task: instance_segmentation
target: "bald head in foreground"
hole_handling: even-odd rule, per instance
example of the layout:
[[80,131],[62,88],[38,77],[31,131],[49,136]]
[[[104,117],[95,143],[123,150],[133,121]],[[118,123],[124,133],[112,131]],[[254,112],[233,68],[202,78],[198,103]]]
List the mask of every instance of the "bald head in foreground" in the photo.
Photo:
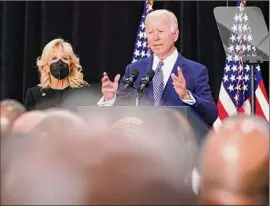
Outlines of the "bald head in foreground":
[[201,177],[200,204],[231,205],[268,205],[269,199],[269,124],[259,117],[241,116],[236,116],[225,121],[223,126],[215,133],[210,134],[206,140],[202,150],[201,173]]
[[15,120],[12,126],[12,132],[15,133],[27,133],[31,131],[40,121],[46,117],[46,114],[42,111],[31,111],[23,114]]
[[6,136],[10,133],[13,122],[22,114],[26,111],[23,105],[19,102],[15,100],[11,99],[7,99],[0,102],[0,114],[1,122],[0,120],[1,132],[1,137],[5,137]]

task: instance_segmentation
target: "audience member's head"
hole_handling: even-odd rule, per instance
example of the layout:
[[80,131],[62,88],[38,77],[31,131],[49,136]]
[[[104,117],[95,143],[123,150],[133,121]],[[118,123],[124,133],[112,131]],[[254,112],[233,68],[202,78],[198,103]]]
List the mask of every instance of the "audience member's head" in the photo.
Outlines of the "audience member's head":
[[[130,139],[125,132],[122,136],[120,129],[117,133],[111,133],[106,136],[96,138],[92,143],[89,149],[92,159],[91,167],[89,175],[89,200],[88,204],[95,205],[102,205],[106,204],[117,205],[170,205],[175,204],[180,205],[193,204],[194,199],[190,199],[190,193],[179,180],[181,176],[175,168],[177,156],[169,155],[161,151],[158,138],[147,141],[141,141],[147,139],[148,135],[135,137],[132,135]],[[163,150],[169,150],[168,145],[164,144]]]
[[196,167],[197,166],[198,150],[196,139],[193,133],[193,131],[187,119],[180,113],[172,109],[164,108],[155,109],[143,108],[139,108],[135,113],[126,109],[120,112],[119,116],[124,116],[124,118],[120,118],[113,126],[114,132],[118,131],[127,138],[134,139],[141,142],[141,143],[150,147],[154,147],[156,152],[169,163],[170,161],[170,170],[175,172],[172,174],[177,174],[178,178],[177,177],[178,185],[186,186],[185,190],[190,192],[191,196],[197,193],[199,185]]
[[222,127],[216,132],[211,133],[207,138],[203,147],[201,165],[201,176],[200,201],[201,204],[229,205],[242,205],[267,204],[267,198],[269,194],[269,124],[261,118],[253,116],[241,116],[243,115],[229,118],[225,121]]
[[0,114],[1,122],[0,120],[1,132],[1,137],[3,137],[9,134],[10,133],[13,122],[22,114],[26,111],[23,105],[17,101],[12,99],[7,99],[0,102]]
[[35,131],[45,133],[49,136],[52,137],[63,137],[65,138],[70,137],[74,138],[80,136],[90,135],[91,134],[87,134],[86,129],[87,131],[87,126],[83,119],[81,117],[70,111],[65,110],[61,109],[50,109],[45,111],[45,117],[36,125],[35,130]]
[[46,114],[42,111],[31,111],[23,114],[14,121],[12,128],[12,132],[15,133],[27,133],[31,131],[36,125],[46,117]]
[[68,138],[64,141],[60,138],[47,138],[43,136],[39,136],[35,133],[30,133],[23,138],[7,138],[4,146],[1,151],[1,205],[57,205],[79,205],[83,204],[84,198],[82,197],[84,193],[84,176],[81,176],[78,168],[82,163],[74,162],[72,157],[78,149],[76,149],[79,141]]
[[193,174],[198,171],[196,170],[199,152],[198,149],[197,142],[192,129],[187,119],[182,114],[177,111],[173,109],[164,108],[160,108],[159,111],[154,112],[154,115],[149,115],[149,118],[147,122],[151,123],[152,126],[150,126],[153,138],[158,137],[162,140],[161,145],[163,147],[167,147],[170,153],[175,156],[175,161],[178,166],[178,172],[182,174],[182,178],[185,180],[186,186],[190,189],[192,189],[194,193],[197,193],[198,187],[198,181],[195,180]]

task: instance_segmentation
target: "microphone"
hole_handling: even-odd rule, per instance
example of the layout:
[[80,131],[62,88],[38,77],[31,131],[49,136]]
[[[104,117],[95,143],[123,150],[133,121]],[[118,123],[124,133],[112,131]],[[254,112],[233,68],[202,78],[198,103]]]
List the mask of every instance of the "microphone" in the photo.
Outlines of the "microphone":
[[137,80],[139,73],[140,72],[136,69],[137,70],[133,70],[129,76],[129,77],[126,78],[123,83],[124,83],[124,89],[128,89],[127,88],[132,86],[135,81]]
[[148,87],[153,78],[155,74],[154,70],[150,69],[142,79],[141,78],[139,90],[141,91]]

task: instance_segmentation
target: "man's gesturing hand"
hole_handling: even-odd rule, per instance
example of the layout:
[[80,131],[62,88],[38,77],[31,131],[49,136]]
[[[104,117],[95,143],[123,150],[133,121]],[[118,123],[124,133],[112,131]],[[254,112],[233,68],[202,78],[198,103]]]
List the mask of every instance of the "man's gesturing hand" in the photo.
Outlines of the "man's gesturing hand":
[[118,87],[118,83],[120,79],[120,74],[117,74],[115,77],[113,82],[110,80],[106,72],[104,72],[103,75],[103,77],[101,81],[102,83],[102,93],[104,97],[105,101],[109,101],[109,100],[113,99],[113,98],[116,94]]

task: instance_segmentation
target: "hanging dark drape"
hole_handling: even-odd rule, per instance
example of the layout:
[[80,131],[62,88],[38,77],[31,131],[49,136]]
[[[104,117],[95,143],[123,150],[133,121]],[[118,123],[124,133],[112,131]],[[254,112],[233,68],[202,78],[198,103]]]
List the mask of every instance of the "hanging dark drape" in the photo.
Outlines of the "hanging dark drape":
[[[136,33],[143,9],[144,1],[132,2],[104,2],[100,1],[96,2],[76,1],[64,2],[42,1],[14,2],[9,2],[1,2],[1,44],[0,48],[1,56],[1,99],[8,98],[13,98],[23,102],[26,89],[33,86],[37,85],[39,81],[36,65],[36,58],[41,55],[43,47],[51,40],[58,37],[62,37],[71,43],[76,53],[79,57],[84,71],[86,81],[100,89],[100,80],[104,70],[113,78],[117,73],[123,74],[125,68],[131,61]],[[198,2],[184,1],[180,2],[174,1],[158,1],[154,3],[154,9],[166,8],[174,12],[178,18],[180,30],[180,37],[176,44],[179,51],[185,56],[206,65],[209,69],[210,83],[214,98],[217,99],[222,78],[225,60],[225,56],[213,13],[213,9],[217,6],[226,6],[228,2],[224,1],[196,1]],[[269,2],[265,1],[261,2],[247,2],[252,6],[258,6],[263,12],[267,25],[269,25]],[[262,71],[265,84],[268,92],[269,77],[268,63],[264,63]],[[236,2],[229,2],[229,5],[236,5]]]

